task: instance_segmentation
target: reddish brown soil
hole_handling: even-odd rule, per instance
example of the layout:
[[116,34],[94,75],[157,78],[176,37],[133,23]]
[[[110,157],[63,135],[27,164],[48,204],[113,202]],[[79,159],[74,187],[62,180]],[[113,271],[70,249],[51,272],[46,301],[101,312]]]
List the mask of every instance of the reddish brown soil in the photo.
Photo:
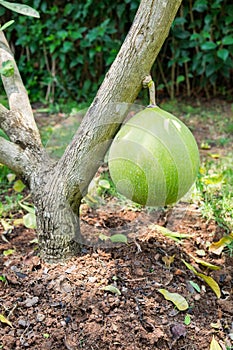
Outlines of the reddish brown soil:
[[[6,235],[1,227],[0,248],[0,276],[5,276],[6,281],[0,281],[0,313],[10,321],[12,326],[0,321],[0,348],[5,350],[20,349],[47,350],[95,350],[103,349],[148,350],[156,349],[166,350],[170,349],[205,350],[209,349],[213,334],[223,349],[232,350],[233,318],[233,259],[225,251],[219,256],[212,254],[208,251],[208,244],[220,238],[224,233],[212,222],[205,222],[197,206],[186,203],[179,203],[174,208],[162,211],[134,210],[113,199],[96,209],[91,209],[83,205],[81,225],[83,234],[90,238],[102,233],[106,234],[111,230],[129,235],[129,245],[123,244],[117,247],[95,246],[84,246],[80,255],[65,263],[47,264],[37,256],[36,244],[31,241],[36,237],[34,231],[19,226]],[[181,294],[188,301],[189,309],[180,312],[170,301],[166,301],[158,289],[164,289]],[[221,288],[221,297],[218,298],[210,287],[185,266],[182,260],[193,264],[198,271],[213,277]],[[193,235],[177,243],[156,230],[153,224],[161,225],[171,230]],[[203,250],[205,255],[202,259],[213,264],[221,266],[220,270],[214,271],[196,264],[190,255],[197,256],[198,251]],[[104,290],[107,285],[115,286],[120,291],[120,295]],[[1,254],[8,249],[16,249],[14,254],[5,256]],[[196,282],[200,288],[200,292],[195,291],[189,281]],[[190,315],[190,325],[185,325],[184,320],[186,315]],[[196,135],[200,142],[204,135]],[[174,261],[169,264],[169,258],[174,256]]]

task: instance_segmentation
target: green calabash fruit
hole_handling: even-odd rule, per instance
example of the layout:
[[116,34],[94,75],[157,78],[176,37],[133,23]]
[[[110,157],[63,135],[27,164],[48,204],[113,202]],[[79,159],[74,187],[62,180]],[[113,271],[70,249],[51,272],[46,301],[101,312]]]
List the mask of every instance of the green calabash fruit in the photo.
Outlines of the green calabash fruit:
[[177,118],[156,106],[152,108],[147,108],[137,114],[126,123],[119,131],[112,143],[109,154],[109,169],[111,177],[116,186],[117,190],[122,194],[133,201],[143,205],[152,206],[163,206],[177,202],[181,198],[187,193],[195,181],[199,167],[199,154],[197,145],[193,135],[187,127]]

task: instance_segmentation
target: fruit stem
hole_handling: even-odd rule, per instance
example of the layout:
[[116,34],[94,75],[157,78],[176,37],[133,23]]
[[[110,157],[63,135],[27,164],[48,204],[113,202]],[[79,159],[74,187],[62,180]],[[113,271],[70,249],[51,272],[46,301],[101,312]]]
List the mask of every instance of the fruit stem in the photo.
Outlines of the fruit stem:
[[144,88],[148,88],[149,90],[149,95],[150,103],[148,107],[154,107],[156,106],[155,89],[155,85],[153,80],[152,79],[151,75],[147,75],[143,80],[142,84]]

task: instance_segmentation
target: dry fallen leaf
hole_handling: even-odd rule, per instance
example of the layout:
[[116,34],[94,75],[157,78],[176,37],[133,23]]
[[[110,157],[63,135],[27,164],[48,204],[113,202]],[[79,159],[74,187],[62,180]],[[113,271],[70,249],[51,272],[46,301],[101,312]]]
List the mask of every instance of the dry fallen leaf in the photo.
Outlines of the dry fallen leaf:
[[189,306],[185,298],[181,295],[177,293],[170,293],[168,290],[164,289],[160,289],[158,290],[165,298],[165,299],[170,301],[181,311],[188,309]]
[[182,258],[182,261],[186,266],[189,270],[193,271],[195,275],[203,279],[209,286],[214,292],[219,299],[221,297],[221,293],[220,288],[217,282],[211,277],[198,272],[196,270],[192,265],[188,263],[184,260]]
[[170,268],[171,264],[174,262],[175,254],[171,256],[164,256],[163,255],[162,260],[167,268]]
[[194,256],[191,254],[188,255],[197,263],[205,267],[207,267],[212,270],[217,270],[221,269],[221,267],[216,265],[214,265],[203,260]]
[[213,337],[210,345],[210,350],[222,350],[222,349],[218,343],[215,339],[213,335]]
[[209,247],[209,251],[217,255],[220,255],[225,247],[233,242],[233,232],[229,235],[227,235],[223,237],[218,241],[217,242],[213,242]]
[[5,319],[4,315],[0,314],[0,322],[7,324],[12,327],[13,327],[11,322],[6,318]]
[[121,293],[119,289],[111,285],[107,285],[109,286],[105,286],[104,288],[101,288],[106,291],[108,291],[114,294],[121,295]]
[[3,219],[1,219],[1,225],[3,226],[4,232],[11,231],[14,227],[5,220]]

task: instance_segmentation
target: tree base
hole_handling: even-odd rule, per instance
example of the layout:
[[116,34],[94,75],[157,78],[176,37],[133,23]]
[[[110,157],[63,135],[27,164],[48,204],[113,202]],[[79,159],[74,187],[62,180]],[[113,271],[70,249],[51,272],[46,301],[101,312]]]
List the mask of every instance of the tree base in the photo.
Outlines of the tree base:
[[61,236],[56,236],[56,240],[52,241],[51,239],[46,242],[44,239],[42,241],[39,236],[39,254],[42,259],[47,262],[50,263],[62,262],[67,260],[74,256],[77,256],[81,251],[81,244],[73,240],[69,241],[66,239],[71,237]]

